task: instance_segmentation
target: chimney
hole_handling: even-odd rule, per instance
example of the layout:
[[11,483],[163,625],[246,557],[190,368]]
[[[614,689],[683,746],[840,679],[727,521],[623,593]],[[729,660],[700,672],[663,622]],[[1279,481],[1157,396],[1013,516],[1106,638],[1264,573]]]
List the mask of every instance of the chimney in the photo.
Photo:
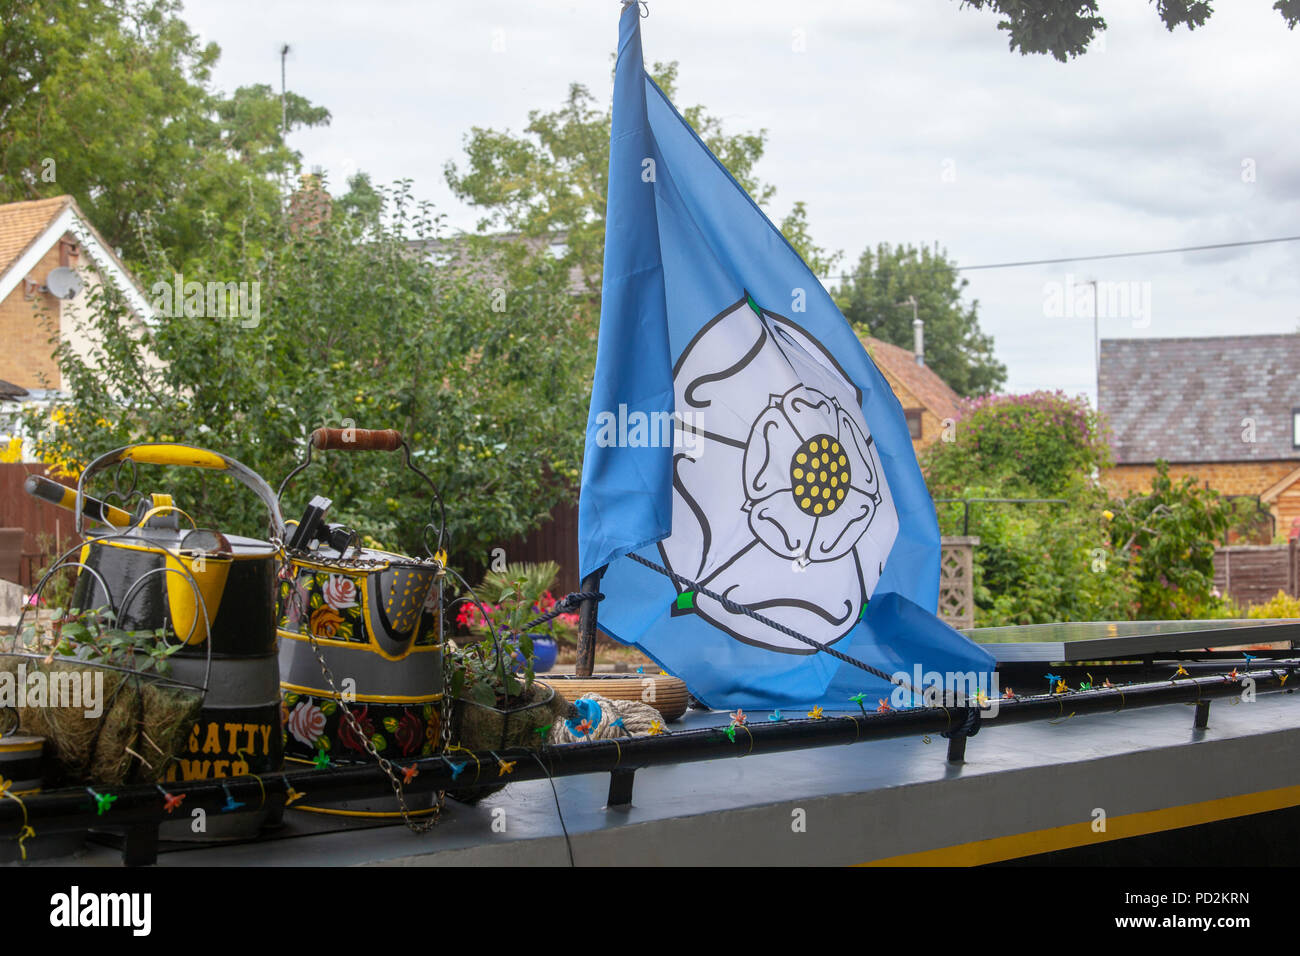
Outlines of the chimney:
[[923,320],[915,318],[913,323],[914,337],[914,345],[915,361],[918,366],[924,366],[924,341]]

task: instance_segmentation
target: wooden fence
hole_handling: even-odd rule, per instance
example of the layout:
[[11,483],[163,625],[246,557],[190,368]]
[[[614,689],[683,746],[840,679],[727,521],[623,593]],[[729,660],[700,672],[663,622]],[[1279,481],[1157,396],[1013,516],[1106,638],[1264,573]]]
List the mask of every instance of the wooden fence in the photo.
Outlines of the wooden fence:
[[1300,555],[1296,541],[1283,545],[1251,546],[1230,546],[1217,549],[1214,556],[1215,574],[1215,586],[1226,596],[1245,606],[1265,603],[1280,590],[1295,597],[1300,591]]
[[0,528],[21,528],[24,532],[16,566],[17,574],[8,573],[13,565],[6,569],[6,577],[25,587],[31,587],[33,574],[42,567],[47,552],[53,549],[58,541],[65,548],[71,546],[75,538],[74,525],[71,513],[37,500],[26,494],[22,487],[28,474],[47,476],[46,468],[40,464],[0,463]]

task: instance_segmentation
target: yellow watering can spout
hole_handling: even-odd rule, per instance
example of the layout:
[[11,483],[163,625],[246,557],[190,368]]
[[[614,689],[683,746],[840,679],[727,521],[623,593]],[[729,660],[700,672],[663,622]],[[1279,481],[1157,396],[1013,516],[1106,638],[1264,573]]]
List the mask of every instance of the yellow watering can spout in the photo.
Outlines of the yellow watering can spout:
[[[168,569],[166,590],[172,626],[178,639],[190,645],[201,645],[209,637],[209,626],[216,618],[233,558],[230,554],[182,553],[178,557],[168,552],[165,563]],[[196,587],[201,599],[201,604],[196,595]]]

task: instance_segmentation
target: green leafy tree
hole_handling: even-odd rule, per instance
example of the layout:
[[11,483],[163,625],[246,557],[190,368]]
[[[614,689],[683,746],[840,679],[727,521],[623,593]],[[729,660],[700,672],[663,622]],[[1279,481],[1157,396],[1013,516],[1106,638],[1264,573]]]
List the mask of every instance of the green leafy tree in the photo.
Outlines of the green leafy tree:
[[[966,402],[951,440],[933,443],[921,458],[931,492],[938,499],[959,499],[936,502],[941,529],[946,534],[970,533],[981,538],[973,556],[977,624],[984,626],[1130,618],[1136,610],[1134,578],[1126,557],[1115,559],[1105,516],[1107,497],[1093,476],[1109,462],[1109,450],[1097,417],[1084,397],[1070,398],[1059,392],[1036,392],[1031,394],[989,397]],[[968,523],[960,500],[980,498],[1059,499],[1018,503],[970,502]]]
[[[1062,63],[1085,52],[1098,33],[1107,30],[1106,20],[1100,15],[1098,0],[961,0],[961,5],[995,12],[1001,16],[996,28],[1008,33],[1010,49],[1026,54],[1050,54]],[[1160,19],[1171,32],[1181,25],[1193,30],[1207,21],[1212,13],[1212,4],[1206,0],[1152,0]],[[1281,14],[1289,30],[1300,21],[1300,0],[1276,0],[1272,7]]]
[[1211,489],[1200,486],[1192,475],[1175,481],[1169,477],[1167,462],[1159,461],[1150,494],[1135,494],[1112,503],[1111,539],[1119,554],[1128,556],[1134,565],[1142,618],[1158,620],[1219,616],[1226,606],[1214,591],[1213,556],[1217,543],[1224,538],[1235,513],[1230,502]]
[[[119,247],[133,264],[144,255],[142,229],[184,270],[207,253],[203,245],[214,238],[210,223],[228,224],[217,237],[234,243],[273,221],[287,178],[298,171],[300,157],[283,143],[280,97],[265,85],[244,87],[227,96],[210,90],[210,73],[220,54],[216,44],[202,45],[180,16],[180,0],[0,0],[0,202],[71,194],[111,245]],[[329,112],[290,92],[285,104],[289,129],[328,123]]]
[[[999,626],[1067,621],[1128,620],[1137,610],[1134,576],[1128,561],[1113,556],[1104,514],[1105,497],[1098,489],[1081,483],[1064,503],[1008,504],[986,503],[972,504],[970,532],[981,538],[973,556],[977,626]],[[955,506],[939,504],[941,524],[946,534],[959,531],[960,511]],[[1002,497],[1004,489],[997,486],[973,486],[965,490],[970,497]]]
[[[479,229],[511,230],[536,239],[563,237],[566,248],[560,261],[577,270],[587,289],[599,290],[602,270],[611,114],[583,84],[571,84],[566,102],[556,111],[532,110],[523,133],[474,127],[464,140],[465,163],[448,162],[445,168],[447,182],[457,197],[484,212]],[[732,133],[725,130],[721,120],[698,105],[683,110],[683,116],[736,179],[761,206],[771,201],[776,189],[758,179],[755,169],[765,149],[766,130]],[[809,239],[804,205],[798,202],[782,224],[782,230],[820,275],[836,261]],[[650,73],[669,97],[675,100],[677,63],[657,63]]]
[[[415,462],[439,486],[445,501],[453,558],[460,566],[484,564],[491,548],[532,527],[570,495],[582,453],[589,357],[572,346],[575,315],[564,272],[549,257],[496,255],[492,243],[470,248],[455,263],[439,263],[420,252],[440,234],[441,221],[428,206],[414,203],[405,184],[383,194],[382,216],[332,214],[293,219],[295,202],[274,229],[284,240],[264,247],[215,244],[212,263],[185,281],[258,284],[258,314],[217,315],[202,295],[174,305],[173,266],[162,248],[149,244],[145,280],[164,315],[151,327],[133,323],[111,290],[96,286],[82,325],[99,344],[85,361],[65,345],[58,354],[71,394],[52,419],[33,413],[26,423],[40,453],[62,456],[74,467],[117,445],[141,441],[183,441],[227,452],[276,483],[302,455],[309,432],[318,426],[399,428],[415,450]],[[289,488],[285,517],[294,517],[316,491],[336,501],[332,516],[387,547],[418,551],[433,503],[425,486],[391,453],[326,453]],[[144,490],[168,490],[201,524],[262,535],[266,524],[256,500],[203,471],[140,469]]]
[[1005,381],[1006,369],[994,356],[992,337],[981,331],[978,319],[978,300],[967,305],[961,300],[967,281],[957,274],[954,263],[939,248],[882,245],[864,251],[850,274],[834,294],[841,311],[857,331],[907,349],[914,347],[913,311],[906,303],[911,295],[917,299],[917,316],[925,322],[925,363],[961,395],[970,396],[996,391]]

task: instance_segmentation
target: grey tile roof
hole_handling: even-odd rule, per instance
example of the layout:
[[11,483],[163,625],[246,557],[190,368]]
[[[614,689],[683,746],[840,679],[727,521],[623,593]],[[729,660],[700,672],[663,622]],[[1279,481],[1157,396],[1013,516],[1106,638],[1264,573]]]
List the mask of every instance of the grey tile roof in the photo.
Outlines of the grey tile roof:
[[[1292,445],[1292,409],[1300,409],[1300,334],[1105,340],[1101,341],[1099,408],[1109,420],[1116,463],[1150,463],[1159,458],[1172,462],[1222,462],[1300,459],[1300,450]],[[1247,418],[1254,422],[1254,442],[1247,441]]]

